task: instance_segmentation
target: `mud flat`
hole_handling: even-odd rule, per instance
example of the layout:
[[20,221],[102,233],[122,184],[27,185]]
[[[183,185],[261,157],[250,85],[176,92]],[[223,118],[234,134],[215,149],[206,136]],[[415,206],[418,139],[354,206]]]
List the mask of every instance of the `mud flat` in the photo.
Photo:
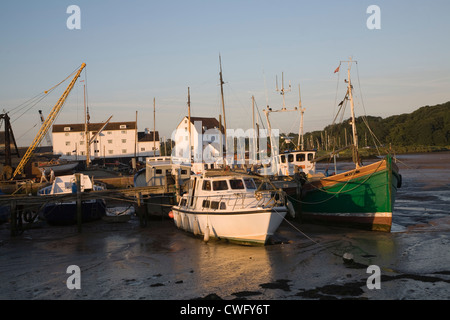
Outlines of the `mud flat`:
[[[437,220],[429,224],[410,227],[405,231],[386,234],[320,226],[283,223],[277,234],[276,243],[265,247],[240,246],[222,241],[211,241],[207,243],[175,228],[171,221],[152,221],[147,228],[140,228],[137,219],[132,219],[126,223],[112,224],[101,221],[84,225],[81,235],[72,227],[49,227],[29,230],[17,238],[10,238],[8,230],[2,226],[0,245],[0,299],[58,299],[183,300],[210,298],[230,300],[237,299],[260,300],[327,299],[450,299],[450,219]],[[81,290],[69,290],[65,281],[72,275],[66,272],[69,265],[79,265]],[[368,289],[367,282],[371,275],[366,268],[372,265],[380,266],[380,289]],[[353,255],[353,261],[344,261],[343,256],[346,252]],[[302,235],[298,230],[308,235],[309,239]]]
[[[202,299],[267,301],[356,299],[361,300],[450,300],[450,215],[448,207],[450,192],[448,178],[450,171],[450,153],[400,156],[399,166],[403,177],[403,187],[399,189],[393,217],[393,229],[391,233],[383,233],[316,225],[300,224],[291,221],[282,223],[272,244],[264,247],[241,246],[221,241],[204,242],[176,228],[171,220],[150,221],[147,227],[141,228],[136,217],[124,223],[109,223],[102,221],[84,224],[82,233],[77,233],[76,227],[44,227],[25,231],[22,235],[11,238],[7,223],[0,225],[0,300],[185,300],[192,301]],[[71,264],[80,267],[80,289],[69,290],[66,283],[71,274],[66,271]],[[370,266],[379,267],[379,274],[370,270]],[[373,286],[377,282],[373,276],[378,276],[380,289]],[[344,260],[344,256],[353,258]]]

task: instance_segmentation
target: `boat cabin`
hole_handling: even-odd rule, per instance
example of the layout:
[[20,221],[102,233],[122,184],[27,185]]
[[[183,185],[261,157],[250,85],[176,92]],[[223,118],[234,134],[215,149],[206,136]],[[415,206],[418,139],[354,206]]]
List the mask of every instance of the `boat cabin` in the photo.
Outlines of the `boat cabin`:
[[[52,185],[39,190],[37,195],[58,194],[71,193],[76,192],[76,178],[75,174],[71,175],[60,176],[56,177]],[[99,186],[93,184],[91,179],[88,175],[80,174],[80,178],[81,192],[84,192],[88,190],[93,190],[97,191],[103,189],[103,187]]]
[[311,161],[315,158],[315,151],[290,151],[278,155],[276,158],[278,170],[277,169],[277,174],[281,176],[291,176],[295,174],[297,170],[306,174],[313,174],[315,171],[315,162]]
[[[231,204],[230,199],[233,199],[233,207],[235,204],[235,199],[238,194],[249,194],[254,198],[254,193],[257,189],[256,183],[254,181],[252,177],[243,177],[238,175],[234,176],[233,175],[208,177],[208,176],[204,174],[202,175],[193,175],[190,181],[188,194],[181,198],[180,203],[180,207],[189,207],[204,210],[210,209],[213,210],[227,210],[227,206]],[[228,210],[233,209],[230,206]]]
[[164,156],[160,157],[147,157],[146,160],[145,174],[141,171],[135,178],[135,186],[163,186],[172,182],[167,180],[167,176],[174,177],[178,175],[181,181],[187,180],[190,178],[191,170],[191,166],[188,164],[178,164],[169,156],[165,157]]

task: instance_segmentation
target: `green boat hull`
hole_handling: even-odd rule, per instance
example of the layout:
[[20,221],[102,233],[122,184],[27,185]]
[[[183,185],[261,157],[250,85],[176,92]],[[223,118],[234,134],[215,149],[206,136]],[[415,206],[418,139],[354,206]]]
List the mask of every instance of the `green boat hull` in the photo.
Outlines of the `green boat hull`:
[[401,186],[401,177],[398,173],[398,168],[392,161],[392,157],[388,156],[383,160],[375,163],[333,176],[320,179],[321,180],[308,182],[304,185],[302,198],[300,204],[301,221],[338,225],[342,225],[364,229],[390,232],[392,223],[392,216],[397,188]]

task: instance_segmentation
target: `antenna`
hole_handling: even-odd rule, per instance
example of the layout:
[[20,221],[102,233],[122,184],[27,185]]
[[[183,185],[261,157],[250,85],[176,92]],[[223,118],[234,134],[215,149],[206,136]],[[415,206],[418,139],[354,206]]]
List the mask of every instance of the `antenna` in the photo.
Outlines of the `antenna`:
[[304,115],[305,108],[302,108],[301,96],[300,87],[300,83],[298,87],[299,89],[299,110],[301,114],[301,118],[299,132],[298,147],[300,147],[303,152],[304,149],[304,145],[303,126],[303,113]]
[[276,91],[281,93],[280,94],[283,96],[283,106],[282,110],[284,110],[286,109],[285,104],[285,98],[284,96],[286,92],[290,92],[291,90],[291,84],[289,80],[289,86],[287,90],[284,89],[284,74],[282,71],[282,77],[281,90],[278,89],[278,81],[276,76]]

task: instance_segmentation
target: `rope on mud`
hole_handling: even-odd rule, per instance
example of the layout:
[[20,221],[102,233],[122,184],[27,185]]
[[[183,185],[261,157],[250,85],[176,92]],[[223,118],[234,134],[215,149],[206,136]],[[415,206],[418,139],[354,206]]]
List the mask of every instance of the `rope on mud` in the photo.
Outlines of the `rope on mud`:
[[[318,242],[316,241],[299,229],[289,221],[274,208],[273,209],[274,211],[282,217],[284,221],[285,221],[295,230],[311,241],[315,244],[321,247],[321,248],[335,256],[343,259],[345,264],[350,264],[368,267],[368,265],[362,264],[354,261],[353,256],[354,255],[348,252],[344,252],[343,254],[339,254],[330,250],[330,249],[324,246]],[[394,272],[399,273],[399,272],[391,268],[383,266],[379,266],[381,270],[389,272]],[[357,247],[352,246],[352,248],[356,248]]]
[[292,228],[317,245],[329,252],[336,256],[341,257],[343,256],[331,251],[326,247],[321,244],[310,237],[305,233],[298,228],[277,211],[274,207],[273,209],[274,211],[283,218],[283,220],[287,222]]

